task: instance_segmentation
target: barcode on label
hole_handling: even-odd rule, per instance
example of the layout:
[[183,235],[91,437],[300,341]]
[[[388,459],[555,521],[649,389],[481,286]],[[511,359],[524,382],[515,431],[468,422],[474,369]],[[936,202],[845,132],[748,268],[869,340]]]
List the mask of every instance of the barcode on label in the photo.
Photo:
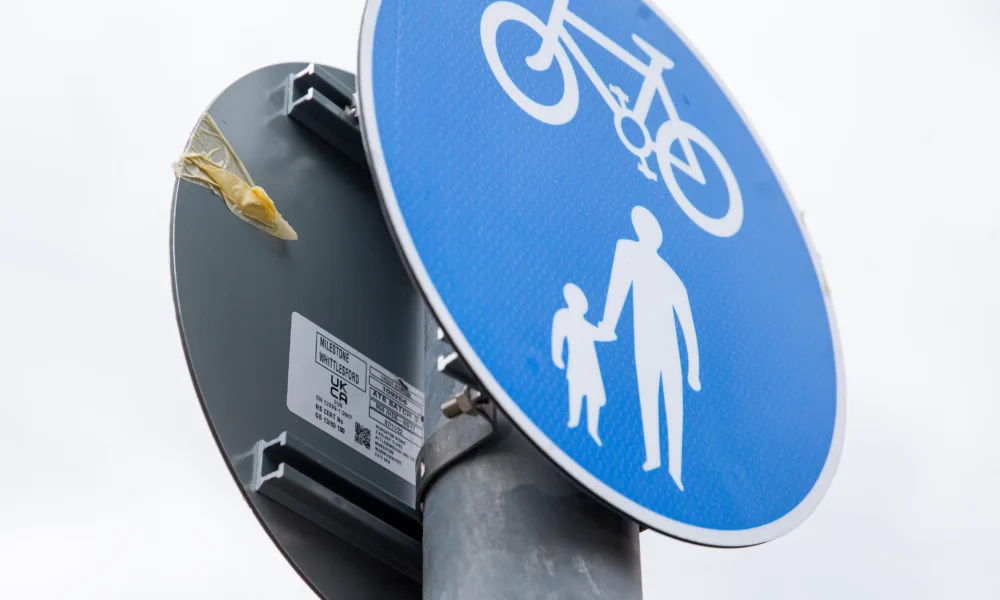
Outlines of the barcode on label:
[[371,440],[371,430],[357,422],[355,424],[355,443],[359,444],[370,450]]

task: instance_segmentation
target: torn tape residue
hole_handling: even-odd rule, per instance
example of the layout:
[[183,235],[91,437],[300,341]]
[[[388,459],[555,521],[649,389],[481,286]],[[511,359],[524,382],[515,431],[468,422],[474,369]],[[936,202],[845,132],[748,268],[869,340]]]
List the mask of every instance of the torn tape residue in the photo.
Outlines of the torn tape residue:
[[285,240],[295,240],[299,237],[292,227],[284,220],[263,188],[255,186],[246,168],[209,114],[205,113],[199,123],[183,155],[173,166],[174,172],[178,178],[209,188],[224,199],[231,212],[243,220],[275,237]]

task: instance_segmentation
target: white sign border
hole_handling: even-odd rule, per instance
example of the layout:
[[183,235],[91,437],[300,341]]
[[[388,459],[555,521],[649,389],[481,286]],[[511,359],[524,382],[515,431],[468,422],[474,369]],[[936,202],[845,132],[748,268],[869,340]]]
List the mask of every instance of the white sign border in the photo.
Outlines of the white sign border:
[[518,428],[565,472],[604,501],[638,522],[666,535],[699,544],[717,547],[747,547],[771,541],[795,529],[812,514],[832,483],[842,452],[845,435],[846,409],[844,364],[836,319],[818,255],[796,204],[769,154],[741,108],[692,44],[655,4],[645,3],[692,52],[720,88],[746,125],[774,174],[794,214],[809,251],[823,294],[833,342],[837,385],[836,415],[831,447],[825,464],[813,488],[795,508],[780,518],[765,525],[743,530],[718,530],[695,526],[668,518],[639,504],[616,491],[583,468],[553,442],[527,416],[494,378],[459,329],[436,289],[416,249],[393,189],[379,134],[372,84],[372,61],[375,31],[382,0],[368,0],[363,17],[358,56],[358,106],[366,153],[390,228],[408,267],[435,316],[457,350],[489,393]]

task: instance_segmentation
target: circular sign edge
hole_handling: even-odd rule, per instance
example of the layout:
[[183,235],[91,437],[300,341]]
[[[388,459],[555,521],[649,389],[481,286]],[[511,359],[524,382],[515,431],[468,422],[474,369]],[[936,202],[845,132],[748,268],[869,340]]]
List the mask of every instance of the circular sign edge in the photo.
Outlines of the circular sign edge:
[[518,406],[495,379],[464,336],[435,287],[414,244],[393,189],[378,130],[372,85],[372,57],[375,31],[382,0],[367,0],[363,15],[358,49],[357,98],[359,118],[367,159],[388,227],[402,259],[433,314],[459,354],[514,425],[561,470],[605,503],[639,523],[667,536],[705,546],[729,548],[749,547],[772,541],[796,529],[811,516],[830,488],[842,455],[846,425],[846,385],[842,351],[837,321],[819,255],[813,243],[801,212],[767,149],[744,112],[715,72],[681,30],[653,3],[643,0],[644,4],[681,40],[715,82],[743,122],[777,180],[804,240],[821,287],[833,345],[836,380],[836,415],[830,447],[824,466],[809,492],[793,509],[769,523],[748,529],[721,530],[695,526],[672,519],[649,509],[628,498],[590,473],[554,443]]

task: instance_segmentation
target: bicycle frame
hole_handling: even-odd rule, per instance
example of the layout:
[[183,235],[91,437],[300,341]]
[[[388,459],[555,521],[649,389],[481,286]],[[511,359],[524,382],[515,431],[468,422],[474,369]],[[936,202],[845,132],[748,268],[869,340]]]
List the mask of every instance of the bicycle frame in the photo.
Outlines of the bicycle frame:
[[[670,120],[681,120],[662,75],[664,70],[672,69],[675,63],[636,35],[631,37],[652,58],[648,64],[644,63],[568,9],[569,0],[555,0],[547,25],[547,33],[538,52],[526,60],[533,70],[542,71],[548,69],[554,59],[557,45],[562,42],[584,71],[604,101],[618,118],[632,118],[643,128],[645,137],[650,137],[645,122],[657,96],[661,99]],[[624,100],[620,103],[581,50],[566,27],[567,23],[598,44],[628,66],[643,76],[644,80],[632,109],[628,110]],[[688,139],[680,139],[685,160],[679,159],[666,149],[669,161],[678,169],[704,185],[705,178]],[[651,147],[644,152],[632,152],[644,158],[652,152]]]

